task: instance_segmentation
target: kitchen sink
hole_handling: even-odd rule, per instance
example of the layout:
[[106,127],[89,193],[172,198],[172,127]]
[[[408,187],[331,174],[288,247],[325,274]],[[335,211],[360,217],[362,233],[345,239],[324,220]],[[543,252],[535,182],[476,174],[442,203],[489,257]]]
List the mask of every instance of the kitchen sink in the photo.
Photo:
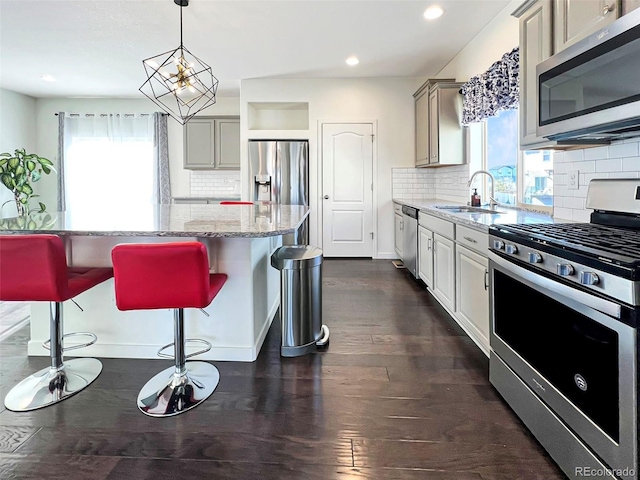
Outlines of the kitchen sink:
[[487,208],[467,206],[436,206],[435,208],[448,211],[452,213],[473,213],[496,214],[501,214],[506,212],[500,211]]

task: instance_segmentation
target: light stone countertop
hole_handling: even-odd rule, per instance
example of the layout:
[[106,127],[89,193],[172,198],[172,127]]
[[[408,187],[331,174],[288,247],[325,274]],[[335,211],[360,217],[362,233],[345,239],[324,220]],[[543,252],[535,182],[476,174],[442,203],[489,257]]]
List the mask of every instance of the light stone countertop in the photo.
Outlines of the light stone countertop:
[[[545,223],[574,223],[570,220],[565,220],[555,219],[549,215],[518,209],[500,206],[496,207],[496,210],[504,213],[496,214],[480,213],[472,212],[456,213],[437,208],[435,206],[468,206],[464,204],[445,200],[434,199],[430,200],[397,199],[393,198],[393,202],[403,205],[414,207],[425,213],[427,213],[455,223],[471,227],[486,233],[490,225],[495,224],[522,224]],[[481,208],[489,208],[487,205]]]
[[248,238],[276,236],[292,233],[300,226],[309,213],[309,207],[298,205],[281,205],[261,202],[250,205],[191,204],[145,205],[134,207],[115,207],[98,209],[90,205],[83,206],[71,212],[33,213],[26,221],[18,217],[0,219],[0,234],[13,233],[48,233],[60,235],[97,236],[156,236],[179,237],[233,237]]

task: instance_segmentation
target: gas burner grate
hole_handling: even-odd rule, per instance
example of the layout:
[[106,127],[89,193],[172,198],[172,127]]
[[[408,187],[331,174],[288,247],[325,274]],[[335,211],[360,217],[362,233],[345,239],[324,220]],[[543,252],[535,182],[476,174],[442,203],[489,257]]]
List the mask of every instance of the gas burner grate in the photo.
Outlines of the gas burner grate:
[[618,259],[622,257],[628,257],[629,263],[640,260],[640,230],[620,228],[588,223],[578,224],[546,224],[512,225],[506,226],[509,231],[543,241],[550,244],[555,244],[581,251],[586,249],[599,257]]

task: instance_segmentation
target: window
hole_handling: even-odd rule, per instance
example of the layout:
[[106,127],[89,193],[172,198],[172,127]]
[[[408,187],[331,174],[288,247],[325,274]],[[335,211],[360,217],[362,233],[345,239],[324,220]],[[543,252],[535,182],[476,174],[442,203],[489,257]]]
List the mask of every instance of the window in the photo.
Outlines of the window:
[[[495,190],[496,200],[504,204],[550,211],[553,205],[553,152],[548,150],[542,150],[520,151],[518,144],[518,109],[501,111],[497,116],[488,118],[483,124],[485,135],[485,151],[483,168],[491,172],[496,181]],[[488,190],[485,190],[485,198],[488,198]]]
[[154,144],[154,115],[104,114],[100,115],[67,115],[64,120],[64,202],[71,221],[89,225],[96,218],[111,212],[132,212],[132,221],[139,216],[135,212],[159,203],[158,164],[159,151]]

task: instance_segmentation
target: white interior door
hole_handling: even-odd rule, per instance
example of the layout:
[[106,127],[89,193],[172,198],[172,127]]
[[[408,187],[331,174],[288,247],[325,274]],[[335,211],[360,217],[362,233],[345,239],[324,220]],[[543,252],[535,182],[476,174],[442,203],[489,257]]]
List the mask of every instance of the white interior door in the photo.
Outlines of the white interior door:
[[322,124],[323,214],[323,254],[329,257],[373,257],[373,216],[372,199],[373,139],[373,125],[369,123],[362,124]]

